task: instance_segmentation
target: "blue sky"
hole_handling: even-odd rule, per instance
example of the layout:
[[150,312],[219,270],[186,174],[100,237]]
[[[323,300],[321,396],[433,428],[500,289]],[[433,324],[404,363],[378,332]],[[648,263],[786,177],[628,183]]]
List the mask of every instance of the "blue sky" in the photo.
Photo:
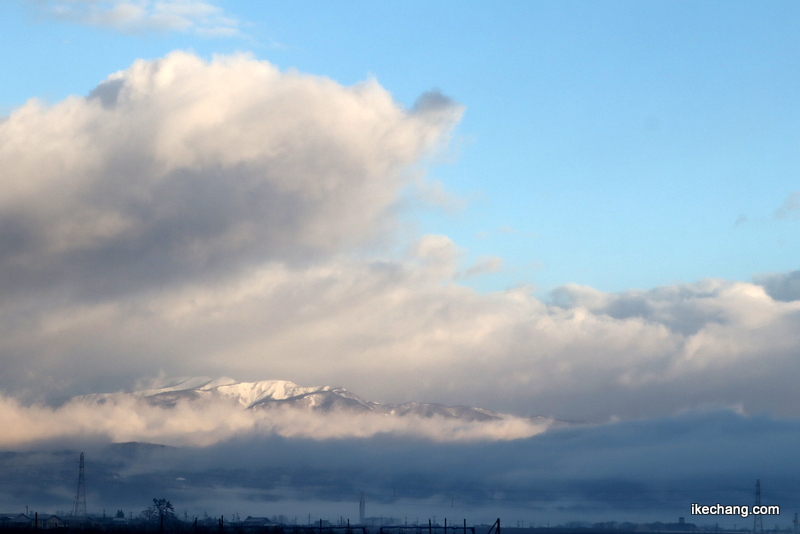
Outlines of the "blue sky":
[[416,209],[406,217],[419,234],[447,234],[462,250],[464,268],[482,256],[498,256],[504,261],[501,271],[460,281],[483,291],[533,283],[541,296],[564,283],[588,285],[604,291],[640,289],[710,277],[749,281],[752,274],[796,270],[800,214],[792,200],[798,187],[800,108],[797,104],[800,21],[797,3],[709,2],[507,2],[493,5],[475,2],[397,3],[285,3],[219,2],[215,4],[237,34],[225,37],[203,36],[201,24],[179,30],[103,26],[58,19],[47,14],[60,3],[5,1],[2,5],[4,42],[0,62],[6,82],[0,89],[0,108],[7,112],[34,96],[53,103],[71,94],[86,95],[110,73],[127,68],[136,58],[156,59],[175,49],[190,50],[204,57],[244,50],[283,68],[329,77],[346,86],[373,76],[398,101],[409,108],[420,93],[435,87],[466,107],[447,154],[428,174],[458,200],[450,209]]

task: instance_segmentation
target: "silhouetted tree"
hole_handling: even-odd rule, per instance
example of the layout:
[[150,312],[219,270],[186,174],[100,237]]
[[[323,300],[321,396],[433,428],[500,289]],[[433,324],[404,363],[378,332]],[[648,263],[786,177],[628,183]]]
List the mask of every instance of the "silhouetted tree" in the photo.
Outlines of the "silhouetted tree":
[[155,515],[167,517],[174,517],[174,508],[170,501],[165,499],[159,499],[153,498],[153,507]]
[[149,520],[156,520],[163,518],[165,521],[174,519],[174,508],[170,501],[162,498],[160,499],[154,497],[152,506],[142,511],[140,515],[143,519]]

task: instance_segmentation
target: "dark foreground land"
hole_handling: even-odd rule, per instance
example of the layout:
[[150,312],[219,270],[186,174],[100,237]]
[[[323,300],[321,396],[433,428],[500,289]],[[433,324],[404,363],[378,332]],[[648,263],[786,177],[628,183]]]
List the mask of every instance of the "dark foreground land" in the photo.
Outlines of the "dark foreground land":
[[[51,534],[73,532],[77,534],[113,533],[204,534],[446,534],[443,528],[423,526],[365,526],[342,527],[334,526],[321,527],[284,525],[246,526],[213,520],[202,523],[177,521],[170,524],[146,523],[120,525],[108,524],[70,525],[48,528],[40,528],[30,525],[20,526],[0,525],[0,534],[31,534],[40,530],[56,531]],[[533,527],[527,528],[511,527],[503,528],[498,532],[495,526],[487,525],[470,526],[465,529],[453,527],[453,534],[460,534],[466,529],[466,534],[628,534],[692,532],[696,533],[735,534],[750,533],[747,529],[732,530],[709,526],[700,528],[692,524],[680,524],[653,523],[649,524],[597,524],[590,527]],[[787,532],[778,530],[766,530],[762,532]]]

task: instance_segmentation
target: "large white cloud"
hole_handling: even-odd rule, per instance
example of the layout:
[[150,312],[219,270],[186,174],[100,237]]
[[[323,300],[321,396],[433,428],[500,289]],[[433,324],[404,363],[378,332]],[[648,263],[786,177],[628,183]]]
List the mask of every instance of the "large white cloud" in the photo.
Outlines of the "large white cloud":
[[4,186],[0,192],[0,286],[5,291],[60,285],[75,293],[120,293],[181,280],[231,273],[243,265],[267,260],[298,261],[331,253],[379,236],[387,229],[399,190],[414,178],[408,168],[441,143],[461,111],[444,97],[424,96],[413,112],[402,110],[374,80],[346,89],[331,80],[276,70],[272,65],[243,56],[219,57],[208,63],[188,53],[175,52],[157,61],[141,61],[101,83],[88,98],[72,97],[49,108],[32,100],[0,124],[0,160]]

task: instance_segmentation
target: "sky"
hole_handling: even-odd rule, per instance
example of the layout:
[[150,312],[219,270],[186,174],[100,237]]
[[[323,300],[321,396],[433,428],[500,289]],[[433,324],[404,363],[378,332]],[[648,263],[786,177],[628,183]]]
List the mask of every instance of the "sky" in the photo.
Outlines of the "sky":
[[[656,451],[647,428],[684,428],[686,455],[703,440],[724,445],[733,436],[768,432],[778,448],[800,417],[800,281],[799,88],[800,8],[796,2],[515,2],[291,3],[181,0],[0,0],[0,181],[0,421],[10,424],[64,416],[53,404],[78,394],[135,390],[175,376],[231,377],[242,382],[281,378],[303,385],[341,385],[371,401],[464,404],[526,417],[539,415],[590,425],[575,431],[639,436],[611,442]],[[753,469],[743,469],[741,486],[751,491]],[[546,448],[534,435],[519,442]],[[24,444],[54,443],[34,436]],[[708,424],[710,435],[689,431]]]

